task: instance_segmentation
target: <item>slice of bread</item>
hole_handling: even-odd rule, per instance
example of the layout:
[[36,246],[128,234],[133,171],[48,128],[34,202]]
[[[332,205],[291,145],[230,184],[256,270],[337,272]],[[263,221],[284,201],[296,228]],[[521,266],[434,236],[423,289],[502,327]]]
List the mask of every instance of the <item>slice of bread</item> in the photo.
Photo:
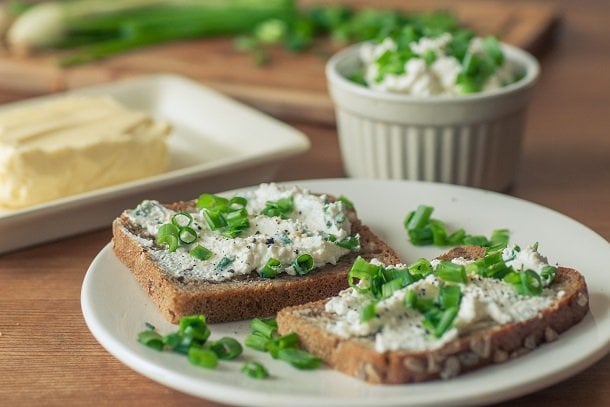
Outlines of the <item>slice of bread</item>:
[[[358,233],[360,237],[361,249],[358,253],[349,253],[344,256],[334,265],[328,264],[303,276],[294,276],[283,274],[274,279],[260,278],[256,271],[244,276],[220,282],[214,282],[174,277],[151,257],[151,251],[164,249],[154,246],[141,245],[142,237],[149,239],[145,231],[130,222],[129,217],[124,213],[113,222],[113,246],[115,254],[131,271],[141,286],[156,304],[166,319],[175,324],[184,316],[204,313],[210,323],[240,320],[271,315],[285,307],[309,302],[333,296],[347,287],[347,274],[356,256],[360,255],[368,259],[377,258],[389,263],[399,263],[399,256],[384,242],[359,220],[355,210],[351,209],[347,214],[352,226],[352,234]],[[174,210],[187,210],[196,206],[194,201],[173,203],[167,207]]]
[[[564,294],[532,319],[501,325],[495,325],[473,330],[450,341],[441,347],[433,350],[417,351],[404,350],[376,352],[374,337],[344,339],[328,331],[326,325],[337,321],[337,315],[325,312],[325,300],[283,309],[277,317],[280,334],[296,332],[304,348],[322,359],[334,369],[368,382],[378,384],[396,384],[426,381],[441,378],[445,379],[495,363],[500,363],[527,353],[543,343],[555,340],[559,334],[582,320],[588,311],[588,292],[583,275],[572,269],[559,267],[551,288],[555,291],[563,290]],[[454,249],[439,258],[445,260],[456,258],[475,259],[485,255],[485,250],[475,245]]]

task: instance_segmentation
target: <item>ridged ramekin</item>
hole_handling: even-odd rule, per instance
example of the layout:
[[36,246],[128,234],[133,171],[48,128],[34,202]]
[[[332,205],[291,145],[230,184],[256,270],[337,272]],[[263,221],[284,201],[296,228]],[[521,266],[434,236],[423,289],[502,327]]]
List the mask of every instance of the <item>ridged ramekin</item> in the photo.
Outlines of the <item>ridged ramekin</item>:
[[327,62],[326,71],[330,95],[334,102],[343,164],[348,176],[362,178],[401,179],[421,180],[465,185],[500,191],[505,190],[513,183],[519,159],[527,109],[532,88],[539,74],[539,66],[535,58],[523,50],[503,44],[504,56],[525,70],[525,77],[517,82],[497,90],[468,95],[422,97],[372,90],[346,79],[360,64],[358,53],[360,45],[356,44],[336,54]]

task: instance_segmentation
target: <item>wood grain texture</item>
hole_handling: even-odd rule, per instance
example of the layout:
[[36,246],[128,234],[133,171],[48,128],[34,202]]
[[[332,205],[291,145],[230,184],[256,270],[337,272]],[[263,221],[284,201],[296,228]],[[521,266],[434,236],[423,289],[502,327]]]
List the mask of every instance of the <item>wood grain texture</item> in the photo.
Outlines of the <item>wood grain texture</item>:
[[[0,387],[0,405],[86,405],[219,406],[219,404],[191,397],[157,384],[130,370],[107,353],[88,332],[82,317],[79,300],[82,280],[93,257],[110,239],[110,227],[103,230],[0,256],[0,371],[3,377]],[[610,85],[606,72],[610,62],[610,2],[603,0],[585,0],[578,2],[564,1],[553,3],[563,16],[562,28],[554,46],[541,57],[542,76],[533,96],[520,168],[515,185],[509,194],[542,204],[561,212],[588,226],[606,239],[610,239],[610,138],[608,132]],[[610,399],[610,356],[606,356],[590,368],[554,386],[500,405],[572,407],[576,405],[600,407],[607,406]],[[322,126],[296,119],[289,122],[307,134],[312,142],[312,150],[284,165],[278,173],[277,180],[289,180],[343,176],[336,133],[332,126]],[[40,92],[11,90],[0,86],[0,103],[32,96]],[[544,1],[526,4],[549,4]]]

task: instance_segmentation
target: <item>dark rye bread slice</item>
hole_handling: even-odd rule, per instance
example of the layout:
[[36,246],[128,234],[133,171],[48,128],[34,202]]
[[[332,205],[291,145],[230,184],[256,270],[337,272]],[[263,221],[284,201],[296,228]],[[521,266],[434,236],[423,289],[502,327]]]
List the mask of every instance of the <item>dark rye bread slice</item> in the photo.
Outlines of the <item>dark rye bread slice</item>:
[[[374,341],[365,339],[344,339],[325,330],[323,325],[333,320],[333,315],[324,311],[325,300],[283,309],[277,317],[280,334],[296,332],[304,348],[319,357],[336,370],[374,384],[398,384],[427,381],[441,378],[445,379],[495,363],[500,363],[527,353],[543,343],[555,340],[559,334],[582,320],[588,311],[588,292],[583,275],[572,269],[560,267],[551,288],[565,291],[565,295],[542,312],[538,317],[518,323],[476,329],[448,343],[439,349],[426,351],[389,351],[381,353],[374,350]],[[459,257],[475,259],[484,255],[484,249],[472,246],[454,249],[439,258],[447,260]]]
[[[204,314],[211,323],[240,320],[271,315],[285,307],[309,302],[333,296],[347,287],[347,274],[357,254],[369,259],[376,257],[387,263],[399,263],[399,256],[384,242],[359,220],[355,210],[349,210],[348,217],[352,224],[352,234],[359,233],[361,242],[361,252],[345,254],[334,266],[329,264],[314,270],[305,276],[292,276],[284,274],[275,279],[263,279],[254,271],[246,276],[222,282],[201,281],[174,277],[160,266],[150,255],[150,250],[156,250],[141,245],[135,236],[146,236],[146,232],[131,223],[124,213],[113,222],[113,246],[115,254],[131,271],[140,285],[157,305],[166,319],[176,324],[182,316]],[[166,206],[174,210],[184,210],[195,207],[193,201],[176,203]]]

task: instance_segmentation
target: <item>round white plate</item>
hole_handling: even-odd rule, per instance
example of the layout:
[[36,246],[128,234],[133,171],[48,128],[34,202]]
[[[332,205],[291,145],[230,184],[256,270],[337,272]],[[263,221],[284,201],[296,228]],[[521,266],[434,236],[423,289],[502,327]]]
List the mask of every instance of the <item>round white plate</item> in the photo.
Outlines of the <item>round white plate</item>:
[[[550,262],[576,268],[584,274],[589,288],[591,311],[582,322],[564,334],[555,342],[547,344],[525,356],[452,379],[421,384],[385,386],[369,385],[325,367],[314,371],[299,371],[285,363],[273,360],[268,354],[246,349],[240,361],[222,362],[216,370],[193,367],[182,355],[154,351],[138,343],[136,338],[146,322],[153,323],[162,334],[175,330],[174,326],[166,322],[129,272],[114,255],[110,245],[106,246],[93,261],[84,280],[81,297],[82,310],[88,327],[96,338],[111,354],[136,371],[160,383],[189,394],[230,404],[265,406],[302,406],[321,405],[352,406],[427,405],[478,404],[495,402],[519,396],[556,383],[582,370],[607,354],[610,348],[610,280],[607,276],[610,247],[607,241],[586,227],[563,215],[535,204],[496,193],[450,185],[397,181],[374,181],[339,179],[297,182],[313,191],[345,195],[353,201],[363,221],[367,224],[399,252],[405,262],[438,255],[443,249],[414,247],[407,241],[402,222],[407,212],[420,204],[435,206],[433,217],[444,220],[451,230],[462,227],[469,233],[489,235],[493,229],[508,227],[511,231],[511,241],[523,246],[538,241],[542,253],[548,256]],[[254,359],[263,363],[274,377],[267,380],[253,380],[238,371],[245,359]],[[212,325],[212,338],[229,335],[242,340],[248,332],[248,321]]]

